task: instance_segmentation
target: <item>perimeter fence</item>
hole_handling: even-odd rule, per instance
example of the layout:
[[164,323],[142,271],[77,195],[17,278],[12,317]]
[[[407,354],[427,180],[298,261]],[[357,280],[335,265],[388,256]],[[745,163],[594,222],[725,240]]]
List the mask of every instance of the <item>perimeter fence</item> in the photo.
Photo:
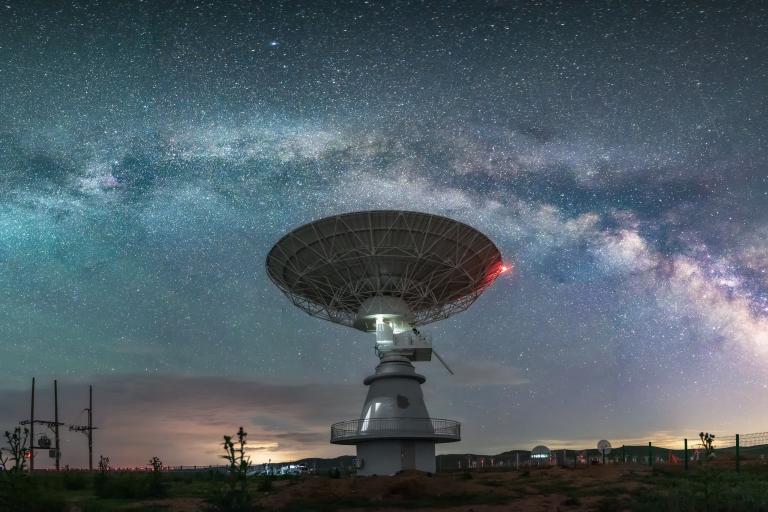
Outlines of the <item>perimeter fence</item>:
[[[713,438],[712,450],[709,456],[701,437],[689,438],[667,438],[656,442],[650,441],[642,443],[630,442],[610,448],[603,454],[597,449],[580,449],[539,447],[532,458],[530,450],[515,450],[494,456],[468,455],[439,455],[437,464],[441,470],[468,470],[517,469],[541,466],[560,466],[573,467],[604,464],[631,464],[647,466],[678,466],[687,470],[691,467],[705,463],[710,466],[739,471],[743,464],[759,464],[768,465],[768,432],[729,435]],[[541,449],[549,450],[544,456]]]

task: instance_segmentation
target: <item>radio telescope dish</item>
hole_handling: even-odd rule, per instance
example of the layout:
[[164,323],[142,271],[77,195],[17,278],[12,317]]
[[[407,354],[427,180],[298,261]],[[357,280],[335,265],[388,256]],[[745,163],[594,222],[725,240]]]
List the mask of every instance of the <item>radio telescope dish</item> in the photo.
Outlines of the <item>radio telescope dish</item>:
[[430,417],[421,388],[426,378],[416,372],[412,362],[430,361],[433,353],[451,371],[433,350],[431,336],[415,327],[446,318],[466,309],[506,270],[499,251],[489,238],[470,226],[445,217],[417,212],[383,210],[348,213],[321,219],[297,228],[278,241],[267,256],[266,269],[269,278],[298,307],[313,316],[375,334],[375,352],[379,360],[375,372],[362,381],[369,389],[359,418],[334,423],[331,427],[331,444],[356,444],[358,475],[395,474],[402,470],[415,469],[435,473],[435,444],[461,441],[461,425],[455,420]]
[[349,213],[324,218],[297,228],[278,241],[267,256],[266,267],[268,276],[294,304],[313,316],[369,332],[375,331],[384,311],[389,314],[382,319],[400,318],[412,328],[449,317],[468,308],[479,296],[506,269],[496,245],[481,232],[463,223],[437,215],[407,211],[381,210]]
[[600,440],[597,445],[597,449],[601,454],[606,455],[610,454],[611,450],[611,444],[609,441],[605,440]]

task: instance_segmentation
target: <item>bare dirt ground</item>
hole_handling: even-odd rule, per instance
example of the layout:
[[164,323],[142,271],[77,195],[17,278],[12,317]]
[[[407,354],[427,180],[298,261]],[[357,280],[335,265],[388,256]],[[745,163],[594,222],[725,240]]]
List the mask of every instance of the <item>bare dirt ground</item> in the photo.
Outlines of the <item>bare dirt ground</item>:
[[[391,477],[357,477],[333,478],[323,475],[271,480],[271,489],[263,490],[266,483],[263,479],[253,479],[251,490],[259,510],[286,512],[391,512],[406,510],[418,512],[494,512],[509,511],[532,512],[564,512],[577,511],[622,512],[632,510],[675,512],[705,510],[768,511],[768,466],[758,465],[743,468],[741,473],[725,468],[692,466],[687,473],[681,466],[652,468],[642,465],[600,465],[578,468],[536,468],[518,471],[484,471],[468,473],[445,473],[434,475],[410,472]],[[204,491],[211,488],[211,482],[200,481],[193,485],[176,482],[177,498],[161,500],[146,500],[107,509],[111,511],[132,510],[136,512],[191,512],[204,510]],[[706,485],[712,490],[705,495]],[[184,488],[188,494],[180,494]]]
[[[652,468],[640,464],[582,466],[575,468],[550,467],[513,471],[484,470],[467,473],[444,473],[433,475],[410,471],[396,476],[330,478],[326,475],[310,475],[294,478],[277,478],[270,481],[261,476],[248,481],[257,510],[284,512],[389,512],[405,510],[420,512],[486,512],[517,511],[567,512],[574,511],[621,512],[633,510],[669,512],[701,510],[768,511],[768,465],[759,460],[742,465],[739,473],[731,461],[714,462],[708,465],[692,464],[687,472],[681,465],[665,465]],[[101,499],[82,489],[69,498],[70,511],[196,512],[206,509],[205,497],[225,484],[224,480],[208,478],[204,475],[176,476],[167,480],[170,498],[153,500]]]
[[516,472],[495,472],[464,474],[443,474],[432,476],[419,473],[402,474],[394,477],[368,477],[341,479],[311,478],[295,482],[283,482],[270,493],[260,498],[260,504],[268,509],[323,510],[356,511],[374,508],[380,512],[399,511],[406,507],[410,510],[425,512],[439,510],[447,512],[471,511],[475,512],[522,511],[596,510],[607,497],[614,499],[637,490],[641,485],[635,478],[648,472],[647,468],[611,466],[600,466],[577,469],[550,468]]
[[134,510],[143,512],[147,510],[155,508],[167,512],[199,512],[204,509],[204,500],[197,498],[174,498],[170,499],[162,499],[141,501],[123,508],[126,512]]
[[[620,500],[643,486],[637,479],[649,472],[649,468],[634,466],[594,466],[576,469],[550,468],[525,471],[459,473],[430,475],[417,472],[405,473],[392,477],[355,477],[334,479],[323,476],[310,476],[295,480],[274,481],[272,491],[256,493],[258,503],[263,509],[296,512],[362,512],[374,510],[378,512],[398,512],[405,509],[415,512],[500,512],[504,511],[541,512],[591,511],[596,510],[621,511]],[[136,511],[154,509],[172,512],[196,512],[203,509],[204,500],[196,498],[176,498],[161,500],[142,501],[135,506]]]

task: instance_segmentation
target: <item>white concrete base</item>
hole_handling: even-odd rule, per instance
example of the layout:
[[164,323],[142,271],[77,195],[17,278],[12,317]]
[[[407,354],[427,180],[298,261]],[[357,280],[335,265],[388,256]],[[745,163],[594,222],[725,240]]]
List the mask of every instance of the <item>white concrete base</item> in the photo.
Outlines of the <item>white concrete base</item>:
[[358,475],[364,476],[377,475],[393,475],[403,470],[413,469],[430,473],[436,473],[436,462],[434,441],[428,440],[410,440],[392,439],[390,440],[376,440],[361,442],[357,444]]

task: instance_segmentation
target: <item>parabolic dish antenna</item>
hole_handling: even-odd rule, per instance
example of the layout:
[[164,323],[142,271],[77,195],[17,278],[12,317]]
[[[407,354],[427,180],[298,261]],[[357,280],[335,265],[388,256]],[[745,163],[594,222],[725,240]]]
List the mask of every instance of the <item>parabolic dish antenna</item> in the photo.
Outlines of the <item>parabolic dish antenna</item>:
[[610,442],[606,440],[600,440],[597,445],[597,449],[601,454],[606,455],[610,454],[611,450],[612,447]]
[[408,211],[380,210],[341,214],[321,219],[293,230],[277,242],[267,256],[266,267],[269,278],[300,308],[313,316],[369,332],[376,331],[376,312],[387,311],[402,317],[412,327],[428,324],[467,309],[479,296],[506,269],[499,251],[493,242],[481,232],[463,223],[436,215]]

